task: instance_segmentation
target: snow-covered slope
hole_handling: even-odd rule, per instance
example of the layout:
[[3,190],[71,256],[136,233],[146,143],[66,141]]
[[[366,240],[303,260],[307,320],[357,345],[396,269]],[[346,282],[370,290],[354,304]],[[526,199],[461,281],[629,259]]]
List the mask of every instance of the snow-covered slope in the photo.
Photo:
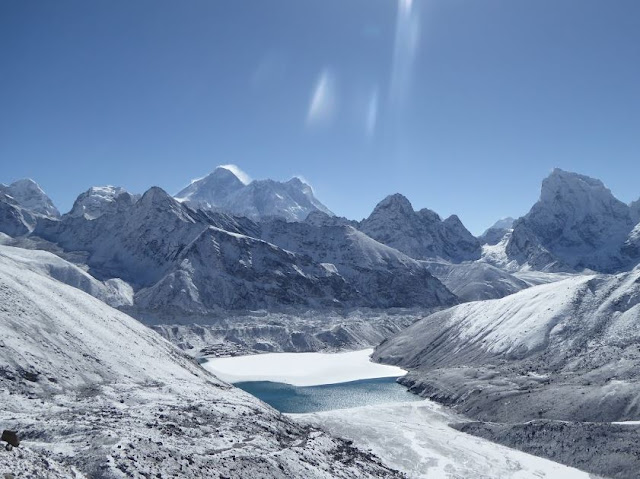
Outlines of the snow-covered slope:
[[287,182],[280,182],[272,180],[264,180],[244,181],[238,176],[237,167],[232,168],[221,166],[205,177],[194,181],[175,196],[179,201],[184,202],[195,208],[206,209],[221,211],[234,215],[247,217],[254,220],[271,217],[278,217],[290,221],[303,221],[311,211],[319,211],[332,215],[331,211],[315,198],[312,188],[296,176]]
[[37,250],[30,250],[8,246],[0,246],[0,258],[7,258],[26,270],[33,271],[79,289],[100,300],[114,307],[129,306],[133,304],[133,290],[127,283],[118,279],[111,279],[104,282],[99,281],[78,267],[49,252]]
[[155,333],[131,318],[77,289],[40,274],[39,268],[30,269],[4,254],[0,260],[0,422],[4,428],[18,430],[23,442],[8,472],[32,474],[42,469],[42,459],[51,460],[50,477],[63,477],[70,465],[91,478],[149,477],[320,478],[399,477],[374,457],[318,430],[299,426],[251,396],[220,381]]
[[375,208],[371,215],[360,223],[360,229],[369,236],[382,243],[392,247],[416,259],[439,258],[454,262],[479,259],[481,255],[481,244],[463,225],[457,216],[451,216],[443,221],[435,212],[425,209],[416,212],[407,198],[399,194],[394,194],[381,201]]
[[179,253],[174,262],[176,266],[156,284],[137,292],[135,302],[137,307],[148,310],[173,308],[179,311],[193,313],[205,313],[209,310],[219,308],[233,310],[268,308],[281,308],[285,306],[334,307],[353,302],[357,303],[360,296],[356,290],[332,269],[311,261],[309,257],[296,254],[261,240],[212,227],[205,230]]
[[132,204],[136,202],[140,197],[140,195],[130,195],[127,191],[120,187],[108,186],[97,187],[90,187],[87,191],[78,196],[71,210],[68,214],[71,216],[83,216],[89,220],[97,218],[116,206],[116,198],[123,197],[119,200]]
[[640,267],[631,272],[612,276],[600,275],[578,276],[554,283],[532,287],[502,299],[464,304],[436,313],[412,326],[381,346],[375,353],[379,360],[415,370],[406,380],[416,391],[454,404],[466,412],[483,419],[508,421],[538,418],[599,421],[627,420],[640,418],[639,379],[640,351],[637,346],[640,339]]
[[510,217],[508,217],[497,221],[497,222],[485,231],[479,238],[480,242],[483,244],[495,245],[500,242],[507,232],[512,230],[515,219]]
[[10,196],[24,209],[34,214],[55,218],[61,215],[51,200],[37,183],[30,179],[21,179],[7,186],[0,183],[0,191]]
[[430,272],[437,278],[462,301],[475,301],[501,298],[529,287],[528,283],[503,270],[482,261],[467,262],[458,264],[432,260],[425,262]]
[[307,223],[289,223],[282,221],[272,221],[261,225],[263,238],[286,249],[307,255],[331,271],[336,271],[367,300],[362,304],[377,307],[410,307],[415,306],[434,307],[454,304],[458,300],[438,280],[431,275],[425,265],[390,247],[376,241],[351,226],[317,226]]
[[633,202],[630,204],[630,208],[632,219],[635,223],[640,223],[640,200],[636,200],[638,201]]
[[14,198],[4,193],[0,189],[0,232],[10,236],[15,237],[29,234],[33,229],[37,220],[35,215],[20,207],[20,206]]
[[634,259],[626,257],[621,251],[621,247],[636,224],[630,207],[614,197],[601,181],[586,176],[555,169],[550,176],[543,181],[540,199],[532,208],[529,213],[514,224],[514,230],[506,250],[508,256],[535,269],[555,268],[580,270],[587,269],[603,272],[615,272],[635,263]]

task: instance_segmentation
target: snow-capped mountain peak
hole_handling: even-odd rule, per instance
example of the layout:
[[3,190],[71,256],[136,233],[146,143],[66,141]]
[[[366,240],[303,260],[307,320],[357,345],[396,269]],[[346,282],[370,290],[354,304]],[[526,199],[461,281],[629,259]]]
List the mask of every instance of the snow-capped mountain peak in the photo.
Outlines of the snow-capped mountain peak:
[[627,260],[620,255],[620,248],[635,225],[630,207],[613,196],[611,192],[601,181],[587,176],[555,169],[543,182],[539,201],[533,206],[527,215],[515,222],[514,229],[508,247],[510,254],[523,258],[531,258],[535,248],[537,254],[542,250],[546,251],[545,256],[553,257],[578,270],[586,268],[606,272],[621,268]]
[[112,186],[95,186],[90,188],[85,192],[78,196],[71,210],[68,214],[72,216],[83,216],[87,219],[92,220],[99,217],[114,207],[116,200],[123,200],[131,204],[135,203],[140,197],[140,195],[132,195],[123,188]]
[[360,229],[366,234],[378,241],[394,248],[416,259],[439,258],[457,262],[479,258],[481,253],[480,243],[463,225],[455,214],[443,221],[437,213],[426,208],[416,212],[408,199],[400,194],[393,194],[382,200],[374,209],[371,215],[360,223]]
[[0,185],[0,191],[11,197],[17,202],[19,206],[27,210],[31,213],[54,218],[60,217],[60,213],[51,200],[37,183],[29,178],[16,181],[8,186],[4,185]]
[[[584,205],[585,209],[590,206],[604,206],[605,208],[618,209],[626,212],[626,205],[615,198],[609,189],[600,180],[576,173],[568,172],[557,168],[543,181],[539,203],[559,206],[563,206],[569,204],[573,206],[578,205]],[[577,212],[582,214],[585,210]]]
[[175,198],[180,201],[195,204],[202,208],[211,209],[223,203],[227,197],[246,186],[246,185],[232,170],[226,167],[219,166],[210,174],[202,178],[195,180],[188,186],[177,194]]
[[399,193],[396,193],[388,196],[378,203],[374,209],[372,215],[396,215],[400,214],[406,216],[414,215],[414,210],[410,201],[403,195]]
[[238,216],[243,216],[256,220],[268,217],[277,217],[292,221],[303,221],[311,211],[321,211],[333,216],[333,213],[315,198],[313,190],[310,185],[298,177],[294,177],[284,183],[270,179],[250,181],[248,175],[234,165],[225,165],[217,168],[209,175],[193,182],[174,197],[179,201],[186,203],[195,208],[221,211]]

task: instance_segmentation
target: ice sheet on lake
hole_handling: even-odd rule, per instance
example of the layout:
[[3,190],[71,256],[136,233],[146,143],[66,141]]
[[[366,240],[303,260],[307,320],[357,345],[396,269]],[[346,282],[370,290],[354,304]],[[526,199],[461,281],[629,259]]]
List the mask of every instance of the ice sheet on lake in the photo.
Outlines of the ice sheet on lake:
[[412,479],[427,478],[473,478],[477,479],[510,478],[514,479],[537,478],[588,479],[589,474],[551,461],[505,447],[477,437],[465,434],[449,427],[448,424],[465,420],[430,401],[426,401],[386,406],[370,406],[308,414],[290,415],[298,421],[322,427],[333,434],[353,440],[356,446],[371,450],[390,466],[404,472]]
[[223,380],[233,383],[248,381],[268,381],[285,383],[297,386],[309,386],[340,383],[365,379],[388,377],[399,377],[405,375],[406,371],[398,367],[372,363],[369,358],[374,349],[366,349],[358,351],[341,353],[275,353],[212,359],[202,365],[207,369]]

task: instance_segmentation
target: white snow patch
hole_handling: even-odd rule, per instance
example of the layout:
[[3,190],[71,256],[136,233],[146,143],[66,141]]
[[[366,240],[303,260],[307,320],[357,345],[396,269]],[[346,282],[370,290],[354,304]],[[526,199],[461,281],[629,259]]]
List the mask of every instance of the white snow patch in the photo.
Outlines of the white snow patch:
[[366,349],[358,351],[339,353],[274,353],[211,359],[202,366],[225,381],[233,383],[249,381],[267,381],[285,383],[297,386],[309,386],[339,383],[367,379],[404,376],[406,371],[397,367],[374,363],[369,360],[374,349]]

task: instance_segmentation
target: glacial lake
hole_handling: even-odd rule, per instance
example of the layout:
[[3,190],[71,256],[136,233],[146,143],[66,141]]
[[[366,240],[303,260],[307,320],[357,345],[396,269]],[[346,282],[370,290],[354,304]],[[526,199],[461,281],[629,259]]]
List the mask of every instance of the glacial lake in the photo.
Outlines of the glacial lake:
[[419,401],[423,399],[409,392],[406,388],[397,383],[395,378],[386,377],[380,378],[366,379],[341,383],[301,387],[288,384],[265,381],[255,381],[235,383],[236,386],[255,396],[283,413],[307,413],[372,405]]
[[222,358],[211,358],[201,365],[221,378],[257,397],[283,413],[307,413],[374,405],[419,401],[423,399],[410,393],[402,386],[395,382],[397,378],[403,375],[407,372],[397,367],[370,362],[371,349],[334,353],[274,353]]

